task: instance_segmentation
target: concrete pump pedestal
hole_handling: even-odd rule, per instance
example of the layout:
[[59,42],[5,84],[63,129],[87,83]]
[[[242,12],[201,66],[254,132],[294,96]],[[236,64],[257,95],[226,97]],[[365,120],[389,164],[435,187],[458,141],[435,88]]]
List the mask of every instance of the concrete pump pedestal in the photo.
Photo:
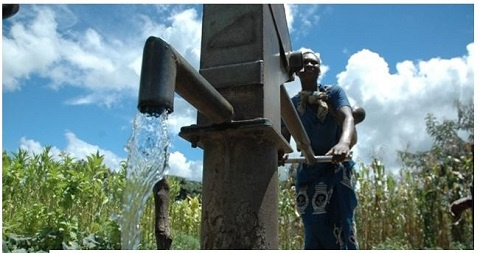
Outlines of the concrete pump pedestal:
[[203,16],[200,74],[234,107],[234,117],[231,123],[215,124],[199,112],[196,125],[181,128],[180,136],[191,142],[193,147],[198,146],[204,150],[201,243],[201,249],[278,249],[278,151],[293,152],[280,132],[281,119],[280,85],[292,79],[285,52],[291,52],[291,47],[283,5],[229,5],[204,5]]

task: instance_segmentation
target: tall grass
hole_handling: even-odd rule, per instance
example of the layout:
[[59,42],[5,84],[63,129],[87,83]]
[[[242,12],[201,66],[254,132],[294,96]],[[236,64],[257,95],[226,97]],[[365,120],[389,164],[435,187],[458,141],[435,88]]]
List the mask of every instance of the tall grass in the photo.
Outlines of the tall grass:
[[2,204],[3,240],[13,247],[26,248],[34,251],[43,250],[69,248],[119,248],[118,224],[114,215],[119,213],[121,195],[125,177],[123,172],[117,173],[111,172],[103,163],[103,159],[98,153],[90,156],[85,161],[75,161],[67,155],[62,155],[59,161],[50,156],[49,147],[43,153],[31,156],[21,149],[11,157],[3,151],[2,186],[3,200]]
[[[471,211],[465,212],[461,221],[456,225],[449,212],[449,204],[459,197],[469,195],[468,184],[457,178],[450,178],[446,175],[439,176],[438,167],[434,167],[431,173],[421,176],[406,170],[401,170],[399,176],[395,177],[392,173],[385,173],[383,165],[379,161],[375,161],[369,166],[362,166],[356,173],[357,182],[359,186],[357,193],[359,204],[356,211],[356,218],[358,233],[358,239],[361,249],[384,249],[388,247],[398,249],[473,249],[473,215]],[[471,160],[463,160],[464,166],[471,166]],[[453,175],[454,171],[447,174]]]
[[296,165],[293,165],[289,170],[289,176],[285,182],[279,182],[279,248],[284,250],[297,249],[302,249],[304,244],[303,229],[303,224],[300,215],[296,209],[296,196],[294,182],[293,172],[295,171]]
[[[10,250],[25,249],[32,252],[56,249],[120,249],[120,232],[116,215],[120,213],[120,201],[125,178],[125,171],[113,172],[103,165],[103,158],[95,153],[83,161],[76,161],[64,154],[60,160],[51,157],[47,148],[42,154],[32,156],[22,150],[10,155],[3,151],[2,189],[3,199],[2,207],[3,215],[3,241]],[[467,211],[460,222],[455,225],[448,211],[450,202],[462,196],[467,196],[472,178],[461,174],[473,173],[473,156],[445,158],[444,166],[436,165],[427,172],[417,172],[401,168],[397,176],[387,172],[380,160],[374,160],[370,165],[362,165],[355,174],[359,204],[355,212],[360,249],[473,249],[473,216],[471,211]],[[201,195],[188,195],[185,199],[176,199],[181,189],[179,181],[170,176],[171,195],[170,220],[173,240],[172,249],[200,249]],[[295,191],[292,176],[287,181],[279,182],[279,248],[284,249],[303,249],[303,226],[295,206]],[[148,202],[141,223],[142,231],[140,249],[155,249],[153,196]]]

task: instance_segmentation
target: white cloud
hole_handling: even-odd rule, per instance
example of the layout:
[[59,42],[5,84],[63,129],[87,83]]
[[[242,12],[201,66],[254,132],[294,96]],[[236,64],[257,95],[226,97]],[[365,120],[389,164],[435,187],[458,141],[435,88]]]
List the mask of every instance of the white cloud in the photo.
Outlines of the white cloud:
[[[400,166],[400,162],[397,158],[397,151],[408,149],[412,151],[427,150],[431,145],[432,141],[425,130],[425,118],[428,113],[432,113],[439,119],[456,119],[456,110],[453,104],[455,98],[465,102],[473,98],[474,87],[473,82],[473,60],[474,48],[473,43],[467,46],[467,56],[445,59],[435,58],[428,60],[415,62],[407,61],[397,63],[394,71],[391,71],[386,61],[378,54],[366,49],[359,51],[350,57],[344,71],[337,75],[337,83],[344,88],[348,95],[351,104],[364,107],[367,114],[366,120],[357,126],[359,137],[359,142],[353,149],[354,159],[360,162],[370,163],[372,157],[378,157],[383,160],[387,168],[396,171]],[[298,78],[293,82],[285,84],[290,97],[294,95],[302,88]],[[322,66],[322,78],[328,70],[329,66]],[[291,139],[291,146],[296,150],[295,140]],[[297,157],[299,152],[293,152],[290,157]]]
[[[197,69],[199,64],[201,32],[201,19],[194,9],[180,9],[159,23],[144,15],[136,14],[133,20],[139,20],[136,27],[139,31],[135,38],[128,39],[108,38],[102,36],[102,32],[89,27],[77,34],[61,30],[72,26],[75,21],[74,14],[68,11],[68,4],[60,15],[57,8],[46,6],[33,6],[29,15],[34,19],[28,20],[19,18],[3,36],[3,87],[6,92],[21,89],[23,81],[35,75],[51,79],[51,88],[59,89],[67,85],[85,88],[87,95],[66,99],[68,104],[101,104],[111,107],[125,96],[137,97],[143,46],[147,36],[157,36],[167,41]],[[408,61],[397,63],[393,72],[381,56],[369,50],[363,50],[352,55],[344,71],[337,75],[338,84],[345,88],[353,105],[363,106],[367,112],[367,119],[358,126],[360,141],[354,151],[359,160],[368,162],[371,155],[381,153],[387,166],[397,166],[396,151],[408,146],[414,150],[429,148],[429,139],[424,130],[424,118],[429,111],[439,117],[455,118],[456,113],[452,105],[455,98],[465,100],[473,98],[473,43],[467,46],[468,55],[450,59],[432,59],[418,62]],[[318,24],[320,17],[329,10],[319,11],[317,6],[285,5],[288,25],[293,35],[311,32],[311,28]],[[196,120],[196,110],[184,100],[177,97],[175,101],[175,112],[169,116],[169,130],[176,135],[182,126],[194,124]],[[179,174],[189,171],[201,171],[200,163],[186,160],[182,153],[174,152],[171,159],[172,172],[178,169]],[[89,150],[100,148],[80,140],[72,133],[67,133],[68,146],[66,150],[82,157]],[[26,149],[38,151],[41,146],[38,142],[22,138],[21,143]],[[292,96],[301,89],[298,79],[285,85]],[[110,152],[102,149],[113,165],[120,159]],[[322,77],[328,70],[328,66],[322,65]],[[293,23],[303,29],[293,31]],[[156,6],[164,11],[164,6]],[[67,11],[68,19],[63,16]]]
[[339,85],[345,88],[352,104],[365,107],[367,115],[366,120],[356,127],[359,133],[359,142],[355,150],[356,155],[364,162],[369,162],[372,155],[378,155],[383,159],[387,168],[399,168],[396,151],[403,150],[408,147],[410,151],[427,150],[431,144],[431,140],[425,130],[425,117],[428,113],[432,113],[440,119],[445,118],[456,119],[456,110],[453,105],[455,98],[465,102],[473,98],[473,44],[466,46],[469,53],[465,56],[448,59],[436,58],[419,62],[406,61],[396,64],[395,74],[391,72],[388,65],[384,59],[378,54],[365,49],[353,54],[350,58],[345,70],[337,75]]
[[[20,140],[20,149],[27,151],[32,155],[35,154],[39,154],[43,153],[45,147],[42,146],[39,142],[29,139],[25,138],[27,137],[22,137]],[[49,153],[54,159],[58,159],[61,152],[58,148],[52,146]]]
[[97,103],[98,101],[102,101],[103,105],[110,107],[118,101],[120,97],[120,95],[116,93],[111,93],[104,91],[100,91],[96,93],[92,93],[84,96],[80,96],[66,100],[65,103],[71,105],[85,105]]
[[[104,164],[109,168],[116,171],[120,170],[120,165],[121,161],[125,159],[118,156],[114,153],[108,150],[102,149],[96,145],[90,144],[80,139],[73,133],[68,131],[64,134],[67,141],[67,147],[63,150],[56,147],[51,147],[50,154],[54,159],[59,160],[61,153],[66,153],[71,157],[77,160],[85,159],[89,156],[97,152],[104,157]],[[39,154],[43,152],[44,148],[40,142],[22,137],[20,141],[20,148],[27,151],[32,154]]]
[[123,159],[111,151],[102,149],[96,145],[90,144],[76,137],[75,133],[68,132],[64,134],[68,143],[65,152],[69,153],[73,158],[80,159],[84,159],[88,156],[97,152],[104,157],[104,163],[108,168],[117,171],[121,168],[120,164]]
[[287,26],[289,30],[289,32],[293,32],[294,30],[293,24],[294,24],[295,19],[294,19],[297,7],[296,5],[286,4],[284,4],[285,14],[286,16]]
[[[86,142],[78,138],[74,133],[68,131],[64,134],[67,141],[67,147],[63,150],[56,147],[51,147],[49,154],[58,162],[61,158],[60,156],[63,152],[76,160],[80,160],[85,159],[89,156],[98,152],[104,157],[104,164],[109,168],[117,172],[121,168],[120,163],[127,160],[108,150],[103,149],[98,146]],[[169,157],[169,173],[167,174],[185,178],[189,180],[202,181],[203,161],[191,161],[186,159],[185,155],[178,151],[172,152]],[[45,147],[39,142],[25,137],[20,138],[20,148],[32,154],[41,154],[44,150]]]
[[[54,13],[49,10],[44,10],[29,23],[24,24],[20,22],[15,22],[10,29],[9,37],[3,36],[3,46],[2,50],[3,64],[3,87],[7,90],[15,90],[20,88],[20,79],[29,77],[32,72],[42,72],[46,71],[47,67],[59,59],[59,55],[56,49],[58,42],[58,37],[56,33],[56,24],[54,20]],[[39,12],[35,7],[33,10]]]
[[[125,48],[115,48],[95,30],[87,28],[84,34],[77,34],[59,29],[57,21],[60,8],[41,6],[31,6],[31,13],[35,17],[30,20],[19,20],[13,23],[9,32],[3,36],[3,55],[4,59],[3,70],[3,87],[10,91],[20,89],[22,81],[32,75],[38,75],[50,80],[50,87],[58,89],[65,85],[81,87],[93,93],[98,91],[117,92],[124,90],[130,91],[136,88],[133,83],[138,84],[138,76],[127,65],[133,60],[128,52],[122,52]],[[98,98],[95,102],[102,104],[103,98]]]
[[[303,4],[300,5],[296,4],[285,4],[285,9],[288,27],[292,37],[297,35],[304,36],[310,33],[312,29],[317,28],[322,15],[329,11],[328,9],[323,10],[319,10],[320,6],[319,5]],[[295,23],[295,27],[292,25]],[[300,29],[295,29],[296,27]]]
[[[3,33],[3,87],[5,91],[11,91],[20,90],[23,82],[35,75],[43,77],[50,81],[50,88],[59,89],[65,86],[73,86],[85,89],[89,94],[75,98],[69,98],[67,104],[96,104],[106,106],[111,106],[120,101],[124,97],[136,97],[138,93],[139,78],[143,48],[145,42],[148,37],[154,35],[162,38],[168,42],[194,66],[198,66],[200,55],[201,21],[194,9],[178,10],[162,22],[171,22],[169,26],[156,23],[149,18],[135,12],[134,17],[142,17],[135,27],[124,27],[133,31],[139,31],[131,38],[102,37],[103,32],[87,27],[82,31],[77,32],[68,28],[77,20],[73,12],[68,10],[69,6],[41,6],[31,5],[25,18],[20,18],[11,24],[11,28]],[[105,100],[105,95],[109,95],[109,99]]]
[[195,9],[190,9],[192,8],[174,12],[166,19],[171,22],[171,25],[167,26],[161,23],[157,23],[146,16],[142,16],[142,22],[141,27],[143,27],[142,36],[145,40],[150,36],[155,36],[161,38],[174,47],[176,51],[186,59],[193,67],[197,69],[199,68],[200,54],[202,22]]
[[193,125],[191,124],[196,124],[197,110],[190,104],[185,100],[179,96],[175,96],[174,107],[174,112],[168,116],[168,123],[169,132],[177,135],[180,131],[181,127],[188,126]]
[[[6,91],[21,90],[22,82],[35,74],[50,80],[50,88],[59,89],[65,86],[73,86],[85,89],[86,94],[74,97],[66,98],[66,103],[72,105],[100,104],[109,108],[126,96],[137,97],[144,43],[149,36],[160,37],[170,44],[194,67],[198,69],[200,57],[201,19],[195,9],[174,5],[172,13],[167,13],[164,7],[158,9],[166,19],[154,19],[135,12],[136,27],[124,27],[137,32],[132,38],[104,37],[102,31],[89,27],[79,31],[62,29],[71,27],[77,20],[74,12],[69,11],[69,6],[33,6],[27,18],[17,19],[10,30],[3,34],[3,59],[17,59],[13,61],[3,60],[3,86]],[[109,151],[79,139],[72,132],[67,132],[65,136],[68,144],[64,151],[77,159],[82,159],[98,150],[105,156],[105,165],[117,168],[121,158]],[[174,108],[176,112],[169,116],[169,131],[177,135],[182,127],[196,123],[196,110],[182,98],[176,96]],[[188,176],[187,170],[192,170],[190,178],[198,180],[201,176],[202,165],[197,162],[187,161],[183,154],[176,152],[171,157],[171,173]],[[33,152],[39,152],[43,149],[39,142],[22,138],[22,146]],[[60,152],[55,146],[53,150]]]
[[174,152],[169,155],[169,166],[170,168],[168,172],[169,175],[172,175],[185,178],[189,180],[198,181],[202,181],[203,161],[188,161],[185,156],[181,153],[177,151]]

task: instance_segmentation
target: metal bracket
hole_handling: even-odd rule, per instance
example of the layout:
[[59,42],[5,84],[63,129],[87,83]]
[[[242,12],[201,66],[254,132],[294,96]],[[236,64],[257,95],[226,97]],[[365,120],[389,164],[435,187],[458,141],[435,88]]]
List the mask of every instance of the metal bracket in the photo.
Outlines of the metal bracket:
[[289,153],[293,152],[289,144],[283,136],[276,130],[268,119],[264,118],[257,119],[236,121],[208,126],[190,125],[192,126],[182,127],[179,136],[192,143],[192,147],[199,147],[203,149],[202,138],[208,137],[217,134],[227,133],[232,134],[240,135],[257,139],[257,141],[270,141],[276,144],[276,146],[279,150],[283,150],[285,153]]

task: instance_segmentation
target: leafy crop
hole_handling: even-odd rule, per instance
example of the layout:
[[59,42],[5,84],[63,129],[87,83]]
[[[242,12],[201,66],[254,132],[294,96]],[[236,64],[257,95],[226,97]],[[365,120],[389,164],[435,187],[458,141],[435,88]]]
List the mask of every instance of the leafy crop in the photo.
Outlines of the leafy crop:
[[[452,201],[470,195],[469,188],[473,183],[473,152],[468,144],[473,141],[473,102],[466,105],[458,104],[458,121],[444,120],[440,122],[431,114],[426,117],[427,131],[434,140],[431,150],[414,153],[403,151],[398,154],[404,165],[396,175],[388,171],[378,157],[369,164],[361,164],[355,174],[359,205],[356,210],[357,237],[361,249],[473,249],[473,213],[467,210],[460,221],[455,222],[450,215],[449,206]],[[56,249],[120,249],[120,231],[118,223],[126,172],[125,163],[120,171],[112,171],[104,165],[102,156],[98,153],[91,155],[84,160],[76,160],[65,154],[53,158],[48,147],[40,154],[31,155],[22,149],[10,154],[3,150],[2,157],[2,215],[3,249],[20,252],[35,252]],[[172,249],[200,249],[201,198],[201,185],[170,176],[170,222],[173,240]],[[292,172],[287,181],[279,182],[279,248],[284,249],[303,249],[303,226],[295,206],[294,176]],[[144,214],[140,222],[141,236],[140,249],[155,249],[153,193],[145,207]],[[461,132],[468,134],[467,141],[460,137]]]

